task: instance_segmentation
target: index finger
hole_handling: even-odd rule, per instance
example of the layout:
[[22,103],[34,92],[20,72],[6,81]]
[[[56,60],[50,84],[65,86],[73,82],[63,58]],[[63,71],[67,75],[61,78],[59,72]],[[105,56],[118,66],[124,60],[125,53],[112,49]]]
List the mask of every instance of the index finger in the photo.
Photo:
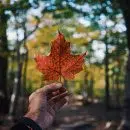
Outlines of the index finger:
[[51,93],[58,90],[62,88],[64,86],[60,83],[53,83],[49,85],[47,85],[44,87],[44,91],[47,93]]
[[36,93],[42,92],[49,93],[59,90],[61,87],[62,89],[62,84],[60,83],[53,83],[48,85],[47,85],[37,90]]

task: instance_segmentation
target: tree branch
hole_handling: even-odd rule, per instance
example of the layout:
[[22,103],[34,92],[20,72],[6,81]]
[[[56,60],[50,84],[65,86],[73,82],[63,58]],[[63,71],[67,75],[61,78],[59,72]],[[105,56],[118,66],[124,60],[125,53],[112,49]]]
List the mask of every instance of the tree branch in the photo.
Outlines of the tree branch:
[[80,13],[84,15],[88,15],[90,14],[86,12],[88,11],[84,11],[81,9],[79,9],[75,7],[71,4],[69,3],[71,2],[67,2],[67,4],[68,8],[69,8],[74,11],[78,13]]
[[26,41],[28,37],[32,35],[39,27],[40,21],[41,23],[40,19],[39,19],[34,29],[30,32],[20,41],[19,40],[21,46],[24,42],[25,41]]

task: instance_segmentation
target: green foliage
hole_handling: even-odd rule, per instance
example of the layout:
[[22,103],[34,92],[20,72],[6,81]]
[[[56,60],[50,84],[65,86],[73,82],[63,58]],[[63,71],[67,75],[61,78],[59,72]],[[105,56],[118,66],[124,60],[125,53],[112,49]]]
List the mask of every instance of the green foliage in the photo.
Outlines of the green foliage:
[[61,10],[56,10],[53,15],[54,18],[59,19],[67,19],[72,17],[73,16],[73,12],[68,9],[65,9]]
[[[118,25],[124,26],[124,22],[122,19],[122,13],[117,2],[116,5],[109,0],[87,0],[89,1],[81,0],[76,0],[70,1],[62,0],[57,0],[53,1],[47,0],[40,1],[34,0],[30,2],[25,0],[21,0],[16,2],[12,5],[7,6],[0,4],[1,8],[0,9],[0,13],[4,10],[11,11],[10,16],[8,19],[9,20],[15,16],[19,26],[14,26],[13,30],[23,29],[23,27],[26,27],[27,35],[32,31],[30,27],[35,26],[40,19],[41,23],[34,35],[30,37],[26,43],[29,53],[29,58],[27,72],[27,90],[29,93],[36,89],[36,88],[41,87],[42,77],[35,67],[35,64],[33,59],[34,55],[38,53],[47,54],[50,52],[51,40],[55,37],[58,30],[60,30],[65,36],[67,40],[71,42],[72,48],[72,53],[78,54],[87,50],[89,53],[86,59],[86,63],[87,67],[85,72],[78,75],[74,81],[75,83],[73,86],[75,86],[73,90],[74,93],[81,94],[83,84],[83,80],[88,81],[88,83],[86,83],[89,87],[84,90],[89,93],[92,84],[89,82],[93,81],[94,90],[94,94],[98,97],[104,97],[104,88],[105,84],[104,79],[105,74],[104,70],[104,58],[99,61],[99,56],[95,56],[94,47],[94,41],[97,41],[98,45],[96,48],[97,51],[101,41],[104,45],[108,44],[109,58],[110,65],[109,65],[110,85],[111,86],[116,85],[116,82],[113,83],[112,80],[117,81],[116,76],[119,75],[119,82],[123,82],[124,69],[127,53],[125,29],[120,31]],[[34,14],[29,15],[31,9],[36,9],[32,11],[41,11],[40,16],[37,12],[38,15],[33,16]],[[14,44],[13,49],[16,49],[16,44]],[[68,83],[69,88],[73,87],[69,84]],[[83,23],[90,23],[87,25]],[[79,83],[75,82],[77,79]],[[101,51],[105,51],[105,47],[104,49]],[[14,24],[9,24],[10,26]]]

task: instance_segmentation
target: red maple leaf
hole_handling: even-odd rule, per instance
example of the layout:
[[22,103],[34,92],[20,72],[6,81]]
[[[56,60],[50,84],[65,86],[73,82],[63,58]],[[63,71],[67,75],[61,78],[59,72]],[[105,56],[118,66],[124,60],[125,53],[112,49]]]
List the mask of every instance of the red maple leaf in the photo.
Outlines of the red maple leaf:
[[58,80],[61,76],[65,79],[73,79],[75,74],[79,72],[83,69],[84,60],[84,56],[87,54],[85,53],[81,55],[72,55],[70,49],[70,43],[66,41],[63,35],[59,31],[59,33],[56,39],[52,42],[51,53],[47,56],[37,55],[35,58],[35,62],[36,60],[38,70],[44,74],[44,79],[47,80]]

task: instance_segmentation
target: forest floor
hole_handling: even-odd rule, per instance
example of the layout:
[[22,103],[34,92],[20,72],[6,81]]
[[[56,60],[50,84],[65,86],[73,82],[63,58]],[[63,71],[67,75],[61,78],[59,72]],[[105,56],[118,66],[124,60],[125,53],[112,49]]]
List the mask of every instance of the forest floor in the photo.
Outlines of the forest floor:
[[104,104],[99,102],[93,103],[92,104],[88,103],[85,105],[83,105],[81,101],[71,101],[71,103],[70,103],[65,107],[58,112],[52,128],[48,129],[51,130],[117,130],[118,126],[119,128],[120,123],[123,113],[121,109],[114,109],[106,110],[106,109]]
[[[71,101],[71,103],[70,103],[59,111],[56,115],[56,117],[52,127],[47,130],[117,130],[118,125],[119,126],[122,115],[123,115],[121,110],[113,109],[109,110],[109,111],[105,109],[105,108],[104,104],[99,102],[90,104],[83,105],[81,101]],[[7,130],[10,128],[6,126],[8,125],[2,126],[1,124],[0,129],[1,130]]]

